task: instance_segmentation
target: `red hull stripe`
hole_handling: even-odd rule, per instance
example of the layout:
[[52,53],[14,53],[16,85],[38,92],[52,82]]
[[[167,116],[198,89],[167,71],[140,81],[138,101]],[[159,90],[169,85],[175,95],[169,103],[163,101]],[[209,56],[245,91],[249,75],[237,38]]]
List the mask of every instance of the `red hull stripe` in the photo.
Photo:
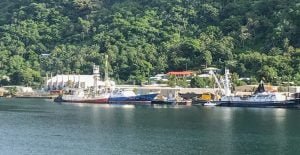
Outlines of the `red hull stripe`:
[[102,104],[108,103],[108,97],[107,99],[103,99],[89,100],[63,100],[63,102],[67,102],[80,103],[92,103],[99,104],[104,103]]

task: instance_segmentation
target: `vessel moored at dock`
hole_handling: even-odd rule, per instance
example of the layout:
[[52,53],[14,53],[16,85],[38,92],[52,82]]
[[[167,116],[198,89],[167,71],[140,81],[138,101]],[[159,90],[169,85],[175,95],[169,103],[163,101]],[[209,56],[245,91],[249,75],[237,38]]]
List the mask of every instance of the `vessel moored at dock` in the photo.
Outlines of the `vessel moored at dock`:
[[131,103],[138,102],[136,103],[145,102],[149,102],[151,103],[158,94],[159,93],[153,93],[141,95],[138,95],[131,90],[116,90],[112,92],[109,98],[109,103]]
[[82,103],[92,103],[97,104],[104,103],[108,103],[109,95],[108,93],[104,93],[95,95],[86,95],[83,90],[79,89],[75,89],[68,92],[71,94],[65,94],[61,95],[54,99],[55,102],[65,102]]
[[224,88],[222,92],[223,92],[223,95],[219,100],[215,101],[211,101],[211,102],[216,104],[216,106],[237,107],[268,107],[289,108],[297,108],[299,105],[299,100],[295,98],[289,98],[286,96],[278,92],[269,92],[265,91],[264,85],[262,81],[261,82],[258,87],[254,94],[249,96],[236,96],[231,94],[230,85],[229,74],[230,74],[228,69],[225,69],[225,79],[223,80],[223,84]]
[[113,91],[115,86],[115,82],[108,79],[106,71],[105,74],[105,80],[100,82],[99,66],[94,65],[93,69],[94,79],[94,86],[90,89],[87,91],[82,90],[84,89],[76,88],[66,89],[64,94],[62,94],[53,100],[56,102],[65,102],[82,103],[86,103],[103,104],[108,103],[111,92]]

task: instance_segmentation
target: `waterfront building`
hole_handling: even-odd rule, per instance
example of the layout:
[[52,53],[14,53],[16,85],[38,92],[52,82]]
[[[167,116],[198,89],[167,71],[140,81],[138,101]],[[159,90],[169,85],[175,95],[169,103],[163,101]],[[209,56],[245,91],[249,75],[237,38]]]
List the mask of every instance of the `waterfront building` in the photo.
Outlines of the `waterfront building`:
[[203,72],[204,73],[209,74],[211,71],[215,73],[219,73],[222,71],[220,69],[213,67],[210,67],[206,68],[202,70]]
[[[51,78],[46,81],[46,89],[51,90],[58,90],[62,89],[66,87],[75,88],[82,88],[86,89],[86,88],[94,86],[94,76],[92,75],[80,75],[72,74],[70,75],[57,75],[53,77],[49,77]],[[99,83],[100,85],[100,80]]]
[[159,81],[167,82],[168,80],[168,78],[166,74],[158,74],[153,77],[151,77],[149,78],[150,84],[157,84],[158,80]]
[[168,72],[167,75],[171,76],[172,75],[176,76],[178,78],[190,77],[193,76],[194,73],[190,71],[170,71],[172,72]]
[[76,88],[87,89],[93,87],[93,88],[97,88],[110,85],[109,86],[111,87],[115,85],[115,82],[108,79],[105,80],[107,81],[101,81],[100,78],[99,70],[99,66],[94,66],[92,75],[81,75],[71,74],[65,75],[63,74],[52,77],[52,74],[49,80],[48,77],[47,77],[45,85],[45,89],[48,90],[61,90],[65,88]]
[[287,86],[286,88],[288,92],[293,93],[300,93],[300,86]]

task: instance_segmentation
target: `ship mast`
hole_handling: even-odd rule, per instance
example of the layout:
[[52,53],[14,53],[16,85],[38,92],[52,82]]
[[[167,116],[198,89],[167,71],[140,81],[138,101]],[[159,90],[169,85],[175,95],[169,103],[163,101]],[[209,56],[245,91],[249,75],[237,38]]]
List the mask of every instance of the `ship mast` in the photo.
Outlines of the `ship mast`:
[[99,71],[99,66],[95,65],[93,67],[94,84],[94,94],[92,95],[96,95],[98,90],[98,82],[100,78]]
[[230,82],[229,78],[230,74],[229,69],[226,69],[225,67],[225,75],[224,84],[225,96],[230,96],[231,95]]
[[108,55],[105,55],[105,76],[104,80],[106,81],[109,80],[108,75]]
[[108,55],[105,55],[105,70],[104,68],[105,74],[104,78],[105,86],[105,92],[107,93],[111,91],[110,88],[111,90],[111,85],[108,75]]
[[226,93],[224,91],[224,88],[223,90],[219,80],[216,76],[214,72],[215,71],[210,70],[209,73],[211,75],[214,77],[216,84],[217,82],[218,87],[222,94]]
[[[230,74],[229,69],[225,69],[225,75],[224,79],[221,79],[219,80],[215,74],[212,70],[208,72],[210,73],[209,74],[213,76],[214,77],[216,84],[217,82],[218,87],[222,94],[226,96],[230,96],[231,94],[230,84],[230,80],[229,78]],[[223,87],[222,89],[221,83],[222,83]],[[219,81],[221,80],[221,82]]]

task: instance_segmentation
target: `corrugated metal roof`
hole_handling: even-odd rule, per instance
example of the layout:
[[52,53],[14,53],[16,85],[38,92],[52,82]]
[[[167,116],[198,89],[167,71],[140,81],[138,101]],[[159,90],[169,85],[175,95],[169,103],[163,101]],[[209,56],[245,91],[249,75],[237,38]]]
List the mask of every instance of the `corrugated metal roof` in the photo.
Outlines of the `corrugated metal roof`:
[[194,73],[190,71],[172,71],[167,73],[169,75],[190,75]]

